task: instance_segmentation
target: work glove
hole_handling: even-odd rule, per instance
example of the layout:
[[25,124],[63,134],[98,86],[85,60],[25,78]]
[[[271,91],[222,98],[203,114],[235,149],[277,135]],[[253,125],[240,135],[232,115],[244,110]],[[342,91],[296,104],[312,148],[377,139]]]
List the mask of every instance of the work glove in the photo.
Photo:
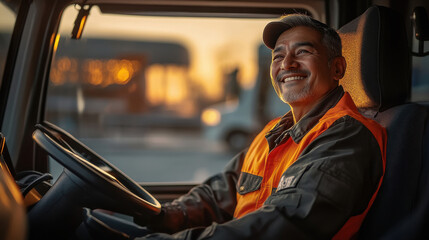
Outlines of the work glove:
[[154,232],[160,232],[167,233],[171,234],[182,230],[186,228],[185,226],[186,220],[186,213],[183,209],[181,205],[174,203],[164,203],[161,208],[161,212],[157,215],[147,215],[136,217],[134,217],[134,222],[142,226],[147,226],[148,229]]

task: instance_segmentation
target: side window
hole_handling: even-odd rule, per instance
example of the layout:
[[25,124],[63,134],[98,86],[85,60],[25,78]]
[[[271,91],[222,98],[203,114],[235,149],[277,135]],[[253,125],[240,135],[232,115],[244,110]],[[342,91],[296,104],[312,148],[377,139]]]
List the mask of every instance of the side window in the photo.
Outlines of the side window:
[[[412,56],[412,87],[411,100],[416,102],[421,101],[429,101],[429,55],[425,56]],[[416,53],[419,52],[420,44],[418,40],[414,37],[415,31],[413,28],[412,47],[412,52]],[[425,40],[423,51],[425,53],[429,52],[429,42]]]
[[12,33],[16,19],[16,14],[9,9],[3,2],[0,2],[0,81],[1,81],[3,77],[6,60],[12,34]]
[[[112,163],[135,180],[141,182],[199,182],[212,175],[221,171],[238,149],[246,147],[251,137],[265,125],[256,111],[254,104],[259,101],[258,81],[269,80],[269,76],[259,76],[258,62],[261,57],[258,51],[262,43],[261,35],[264,25],[273,19],[249,18],[222,18],[150,16],[127,16],[101,13],[98,7],[93,7],[80,40],[69,39],[77,12],[72,5],[64,11],[56,41],[50,73],[45,115],[45,120],[60,126]],[[56,176],[62,168],[50,160],[50,171]],[[232,133],[241,133],[242,139],[235,138],[231,139]],[[283,114],[289,110],[286,105]]]
[[[412,101],[429,101],[429,67],[428,69],[429,63],[429,56],[417,57],[413,56],[412,59]],[[425,51],[429,51],[429,47],[425,47]],[[425,45],[429,45],[427,41]]]

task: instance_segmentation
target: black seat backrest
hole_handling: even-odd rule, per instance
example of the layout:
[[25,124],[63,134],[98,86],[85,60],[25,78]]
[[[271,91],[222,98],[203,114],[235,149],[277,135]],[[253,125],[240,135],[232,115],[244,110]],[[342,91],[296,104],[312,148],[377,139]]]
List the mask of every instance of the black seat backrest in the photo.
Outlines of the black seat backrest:
[[389,8],[374,6],[367,10],[364,14],[341,28],[339,32],[343,42],[343,53],[347,61],[347,71],[342,83],[346,91],[350,92],[353,99],[364,115],[368,116],[373,118],[386,128],[388,136],[386,154],[386,170],[383,182],[376,199],[361,228],[359,235],[359,239],[379,239],[393,229],[411,213],[416,208],[418,197],[423,148],[423,135],[428,115],[427,111],[423,106],[413,103],[407,103],[410,94],[411,74],[410,57],[405,28],[400,16]]
[[[423,137],[423,159],[421,167],[420,176],[420,181],[418,195],[416,203],[417,206],[403,219],[399,222],[387,233],[383,235],[383,239],[390,240],[398,240],[407,239],[412,240],[429,239],[429,229],[427,228],[429,221],[429,188],[428,190],[429,182],[429,119],[427,119],[426,126]],[[423,105],[429,110],[429,104],[427,103]]]

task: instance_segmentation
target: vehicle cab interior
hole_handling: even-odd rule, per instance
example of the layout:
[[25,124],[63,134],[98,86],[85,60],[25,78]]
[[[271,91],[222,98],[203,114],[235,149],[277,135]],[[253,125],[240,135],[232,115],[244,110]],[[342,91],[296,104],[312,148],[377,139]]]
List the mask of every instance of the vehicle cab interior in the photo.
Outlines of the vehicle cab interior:
[[[0,239],[133,239],[146,235],[147,229],[133,222],[133,218],[160,214],[161,204],[177,198],[222,169],[241,147],[246,146],[269,119],[282,114],[273,110],[275,93],[270,84],[270,50],[262,45],[262,30],[267,23],[287,13],[305,13],[337,30],[342,40],[343,54],[347,62],[346,74],[340,83],[351,96],[362,114],[382,125],[387,130],[386,170],[379,192],[359,231],[357,239],[428,239],[429,205],[429,60],[429,3],[422,0],[373,0],[366,1],[326,0],[273,0],[265,1],[243,0],[226,1],[208,0],[197,1],[137,0],[0,0],[0,7],[0,82]],[[285,114],[290,108],[285,104],[279,107]],[[250,121],[236,122],[236,115]]]

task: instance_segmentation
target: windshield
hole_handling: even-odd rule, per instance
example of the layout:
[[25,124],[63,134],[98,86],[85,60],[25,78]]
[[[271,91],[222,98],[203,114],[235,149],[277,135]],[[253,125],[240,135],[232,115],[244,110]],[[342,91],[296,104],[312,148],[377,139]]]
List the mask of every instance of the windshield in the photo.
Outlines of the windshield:
[[[137,181],[154,182],[197,182],[221,171],[227,162],[242,148],[246,147],[256,132],[271,118],[286,113],[290,108],[278,99],[270,85],[269,68],[271,52],[262,44],[262,28],[273,19],[198,17],[137,16],[102,14],[97,6],[92,7],[81,40],[70,39],[70,35],[77,12],[73,5],[64,11],[55,46],[55,52],[51,65],[45,119],[68,131]],[[51,173],[59,172],[61,168],[51,160]],[[267,107],[258,105],[262,101]]]

